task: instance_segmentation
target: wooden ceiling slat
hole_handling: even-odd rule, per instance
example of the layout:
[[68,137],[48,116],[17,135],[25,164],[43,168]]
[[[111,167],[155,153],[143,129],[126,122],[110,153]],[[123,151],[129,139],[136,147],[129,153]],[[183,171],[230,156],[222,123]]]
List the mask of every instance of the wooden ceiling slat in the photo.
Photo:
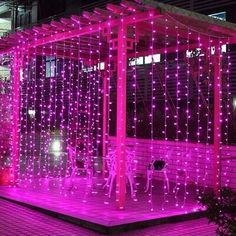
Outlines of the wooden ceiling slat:
[[54,20],[53,19],[50,23],[50,25],[56,29],[56,30],[63,31],[65,30],[65,26],[59,22],[58,22]]
[[104,18],[107,18],[108,19],[117,17],[118,15],[113,13],[110,11],[98,8],[96,8],[94,9],[94,13],[95,13],[99,15]]
[[40,35],[50,35],[50,32],[46,30],[45,31],[42,27],[34,26],[32,29],[33,31]]
[[116,5],[112,4],[107,4],[106,6],[107,10],[108,10],[116,14],[121,15],[126,15],[130,14],[130,11],[129,11],[121,6]]
[[129,1],[127,1],[123,0],[120,4],[120,5],[128,10],[133,12],[140,11],[144,11],[147,9],[139,4]]
[[26,35],[32,36],[32,30],[26,29],[23,31]]
[[52,30],[52,27],[50,25],[46,24],[43,24],[41,25],[42,29],[46,30],[50,30],[48,31]]
[[98,15],[96,15],[87,11],[84,11],[82,15],[83,15],[83,17],[89,20],[96,22],[100,22],[104,20],[103,18]]
[[89,25],[90,23],[91,22],[87,19],[86,19],[83,17],[75,15],[72,15],[71,18],[71,20],[80,25]]
[[61,18],[60,21],[62,24],[68,27],[75,27],[76,26],[75,22],[70,19],[66,18]]

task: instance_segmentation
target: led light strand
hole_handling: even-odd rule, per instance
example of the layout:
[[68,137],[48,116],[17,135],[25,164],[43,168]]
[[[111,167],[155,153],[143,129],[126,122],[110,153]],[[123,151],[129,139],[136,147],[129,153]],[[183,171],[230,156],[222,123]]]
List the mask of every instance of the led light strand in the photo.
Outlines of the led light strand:
[[[152,56],[151,67],[151,72],[149,73],[151,78],[151,104],[149,117],[150,119],[150,132],[151,144],[150,148],[151,158],[150,162],[152,163],[154,159],[153,147],[154,143],[154,118],[153,120],[154,112],[154,101],[155,103],[154,94],[154,63],[153,59],[154,51],[154,22],[152,19],[150,23],[151,25],[151,43],[150,48]],[[153,211],[153,181],[151,177],[150,183],[149,202],[151,206],[151,209],[149,210]]]
[[[177,24],[175,27],[176,31],[176,58],[175,56],[176,70],[175,76],[176,82],[176,102],[175,107],[176,111],[174,116],[175,120],[175,122],[174,124],[176,128],[176,136],[175,140],[178,143],[179,140],[179,136],[180,132],[179,127],[179,103],[180,99],[179,95],[180,91],[179,70],[180,69],[179,62],[179,32]],[[181,159],[181,151],[179,145],[180,144],[178,144],[177,149],[177,159],[176,168],[177,166],[176,175],[176,185],[173,191],[175,195],[176,206],[178,207],[179,205],[178,194],[180,187],[180,180],[179,172],[181,171],[180,167],[181,163],[180,157]]]
[[229,135],[229,121],[231,113],[230,110],[231,93],[230,88],[230,70],[231,64],[230,53],[230,49],[229,40],[228,38],[226,45],[226,51],[227,49],[225,56],[227,57],[226,62],[227,60],[226,73],[226,107],[225,126],[225,130],[224,137],[225,135],[226,154],[227,158],[226,163],[225,170],[223,174],[225,181],[224,185],[225,187],[229,187],[232,178],[230,178],[230,174],[228,174],[231,164],[230,155],[229,149],[230,150],[228,135]]
[[[55,157],[53,156],[51,156],[51,143],[53,142],[52,133],[52,129],[51,125],[53,113],[52,108],[53,104],[54,96],[52,92],[53,90],[54,80],[51,75],[51,58],[53,54],[53,45],[51,42],[49,45],[49,58],[50,64],[49,73],[49,94],[48,92],[49,97],[48,104],[49,102],[48,109],[49,112],[48,117],[48,133],[49,141],[47,147],[47,154],[48,172],[48,177],[52,176],[53,167],[51,163],[53,163],[53,158],[52,160],[50,159]],[[50,190],[48,185],[48,191]]]
[[[37,165],[39,170],[40,170],[40,162],[37,156],[36,145],[36,141],[38,141],[38,139],[36,136],[36,113],[37,109],[36,105],[37,101],[37,94],[36,94],[38,90],[37,83],[37,47],[35,47],[34,52],[34,69],[32,77],[33,88],[32,95],[32,105],[31,107],[33,112],[32,117],[32,139],[32,160],[33,164],[32,169],[32,182],[35,177],[35,176],[37,169]],[[36,41],[38,36],[38,34],[36,37]],[[37,173],[37,177],[39,174],[40,173]]]
[[[167,146],[167,142],[168,138],[167,134],[168,122],[169,117],[168,110],[169,110],[168,103],[168,90],[167,85],[169,77],[168,70],[168,60],[167,62],[168,56],[167,47],[169,38],[168,33],[168,22],[167,18],[165,18],[165,22],[164,49],[164,85],[163,83],[164,91],[164,132],[163,130],[164,136],[164,141],[165,145],[164,146],[165,158],[165,162],[168,163],[169,163],[170,156],[169,155],[169,149]],[[166,185],[164,188],[164,197],[162,206],[162,210],[166,209],[165,208],[165,206],[168,202],[168,193]]]
[[[136,175],[137,171],[137,162],[138,164],[137,157],[137,148],[138,144],[137,137],[137,122],[138,118],[137,111],[138,102],[137,95],[137,82],[138,84],[137,75],[137,66],[135,62],[133,78],[133,85],[134,89],[133,93],[134,101],[133,100],[134,106],[134,143],[133,158],[132,163],[133,161],[134,170],[133,168],[135,187],[134,192],[135,196],[133,196],[135,201],[137,201],[136,194],[137,191],[136,188],[140,183],[137,182],[137,179],[138,180]],[[137,25],[136,18],[134,15],[133,21],[135,22],[134,27],[134,38],[135,42],[134,43],[135,61],[136,62],[137,62],[137,48],[138,40],[137,33],[138,35],[137,29]]]
[[[186,54],[187,63],[186,61],[187,65],[186,77],[187,79],[185,87],[186,91],[185,97],[186,95],[186,119],[185,130],[186,128],[185,137],[185,149],[184,151],[186,155],[187,156],[182,158],[184,158],[183,164],[184,178],[184,190],[183,203],[181,207],[184,208],[185,206],[188,194],[187,185],[189,178],[188,168],[189,164],[189,160],[191,159],[190,148],[188,147],[189,141],[189,127],[190,111],[189,104],[190,106],[189,96],[190,78],[190,60],[188,56]],[[191,33],[188,27],[187,46],[187,52],[191,51],[189,46],[190,40],[189,38],[191,34]]]
[[61,47],[64,49],[65,40],[64,39],[60,48],[60,44],[56,44],[55,65],[55,73],[58,82],[57,81],[59,89],[60,93],[58,93],[59,98],[58,99],[58,108],[60,108],[60,112],[58,115],[58,124],[56,124],[59,129],[59,139],[60,143],[59,152],[61,153],[56,153],[56,155],[60,155],[59,170],[59,178],[60,188],[62,188],[62,177],[66,177],[67,169],[67,164],[66,166],[67,161],[67,157],[68,153],[67,148],[65,148],[64,134],[63,120],[64,108],[64,86],[63,69],[61,66],[61,62],[63,62],[65,56],[65,52],[66,51],[62,50],[63,52],[61,56],[59,56],[59,51]]
[[211,129],[211,117],[212,119],[210,112],[210,98],[212,85],[211,78],[211,73],[212,73],[211,69],[212,65],[211,50],[212,46],[211,45],[212,41],[210,37],[209,38],[208,42],[207,55],[207,62],[208,66],[207,85],[207,112],[206,114],[207,118],[206,133],[206,141],[205,160],[205,171],[203,179],[204,186],[203,191],[204,193],[207,187],[208,189],[208,186],[207,181],[209,168],[208,167],[210,163],[210,147]]
[[202,157],[202,155],[200,153],[200,147],[202,130],[201,123],[201,113],[202,109],[201,98],[202,91],[201,88],[202,82],[201,84],[202,76],[202,69],[201,50],[202,50],[201,37],[200,32],[198,35],[198,46],[200,51],[198,57],[198,68],[197,87],[197,128],[197,147],[196,149],[197,153],[197,157],[195,165],[196,170],[196,174],[195,183],[197,196],[199,193],[199,184],[200,172],[199,161]]
[[68,154],[69,152],[68,145],[68,141],[67,139],[68,135],[68,131],[67,129],[65,115],[66,117],[66,107],[65,103],[67,98],[66,93],[67,95],[67,89],[66,68],[66,58],[65,60],[66,52],[66,41],[64,40],[62,45],[63,49],[62,57],[60,61],[61,68],[60,70],[62,82],[62,88],[61,101],[62,106],[61,117],[61,122],[60,126],[61,132],[62,145],[64,148],[67,154],[65,159],[66,165],[65,163],[66,168],[65,177],[69,177],[70,176],[70,172],[69,165],[71,166],[72,164]]

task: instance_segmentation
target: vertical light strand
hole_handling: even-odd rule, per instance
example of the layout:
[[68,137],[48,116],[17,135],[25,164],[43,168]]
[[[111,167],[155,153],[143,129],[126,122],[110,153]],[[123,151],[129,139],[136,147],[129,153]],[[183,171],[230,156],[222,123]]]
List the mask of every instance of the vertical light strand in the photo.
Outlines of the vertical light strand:
[[[189,99],[190,75],[190,59],[186,52],[186,55],[186,79],[185,91],[186,103],[186,111],[185,109],[186,116],[185,131],[186,129],[185,136],[185,150],[186,157],[183,158],[186,159],[182,162],[183,166],[184,180],[184,190],[183,203],[181,207],[184,208],[186,203],[188,193],[187,188],[187,184],[189,179],[189,175],[188,171],[189,161],[191,157],[189,145],[189,119],[191,118],[190,115],[190,109],[189,107],[190,103]],[[190,50],[189,43],[190,45],[190,40],[189,38],[191,34],[191,33],[188,27],[187,38],[187,52],[191,51]]]
[[[36,52],[37,48],[35,45],[33,49],[33,54],[31,58],[31,62],[30,77],[29,81],[30,85],[28,89],[29,89],[30,93],[28,98],[29,100],[28,102],[29,106],[27,110],[27,115],[29,118],[29,125],[30,123],[29,132],[28,146],[29,150],[29,162],[28,166],[29,170],[29,176],[28,176],[30,184],[34,183],[33,182],[35,165],[34,155],[35,145],[34,147],[35,139],[35,127],[34,116],[31,115],[31,113],[34,109],[34,100],[35,92],[36,64]],[[37,35],[35,32],[35,41],[37,41]]]
[[[48,73],[46,61],[47,58],[50,50],[50,46],[46,45],[43,45],[43,69],[43,74],[42,79],[44,80],[43,85],[43,128],[44,132],[43,139],[43,148],[44,168],[44,175],[45,179],[49,179],[49,170],[50,162],[49,155],[50,135],[50,88],[51,80],[49,76],[48,78]],[[47,190],[49,190],[48,187]]]
[[[67,59],[66,57],[65,73],[65,77],[66,83],[65,87],[66,91],[67,99],[68,102],[65,108],[66,110],[67,115],[66,126],[67,133],[66,135],[66,139],[67,147],[71,147],[75,149],[76,150],[77,143],[76,141],[78,140],[74,140],[73,133],[74,127],[72,127],[73,123],[72,121],[73,117],[73,105],[72,107],[73,99],[73,80],[71,79],[72,67],[72,41],[70,40],[67,45],[66,41],[65,44],[65,51],[67,51],[67,46],[69,46],[69,55]],[[75,181],[75,177],[77,176],[73,176],[72,182],[74,183]],[[72,160],[71,163],[71,165],[73,161],[77,161],[76,160]],[[74,157],[76,159],[77,157],[78,156]]]
[[65,60],[66,52],[66,40],[63,40],[62,47],[63,48],[62,57],[60,61],[60,70],[62,82],[62,86],[61,103],[62,108],[61,115],[61,125],[60,125],[62,145],[64,148],[66,152],[65,169],[66,169],[65,173],[65,177],[69,177],[70,173],[69,167],[69,163],[71,166],[71,162],[68,157],[69,150],[68,149],[68,139],[67,141],[68,136],[68,132],[66,124],[66,106],[65,102],[67,98],[66,93],[67,95],[67,91],[66,87],[67,83],[66,76],[66,58]]
[[[54,78],[52,77],[51,68],[51,60],[53,53],[53,43],[50,43],[49,46],[49,57],[48,55],[49,67],[46,69],[49,69],[48,80],[49,78],[49,90],[47,103],[48,105],[48,130],[47,135],[48,139],[47,150],[47,157],[48,171],[47,178],[51,177],[53,174],[53,166],[54,164],[53,159],[54,157],[51,152],[51,145],[53,141],[52,135],[53,135],[52,125],[53,117],[53,106],[54,96],[53,92],[54,82]],[[48,185],[48,191],[50,190]]]
[[201,113],[202,109],[201,98],[202,92],[201,88],[202,82],[201,84],[202,78],[202,65],[201,54],[202,50],[201,37],[200,33],[198,33],[198,45],[199,51],[198,55],[196,55],[198,58],[198,64],[197,81],[197,149],[196,147],[197,153],[197,158],[195,164],[196,171],[196,175],[195,182],[197,196],[199,193],[199,183],[200,173],[199,160],[200,160],[202,156],[200,153],[200,147],[202,130],[201,123]]
[[176,185],[174,189],[176,205],[178,207],[179,205],[178,194],[180,187],[180,177],[179,175],[181,162],[180,157],[181,159],[181,151],[179,145],[179,133],[180,135],[179,126],[179,103],[180,99],[179,95],[180,91],[179,70],[180,69],[179,62],[179,31],[178,26],[175,26],[176,32],[176,55],[175,59],[176,69],[175,77],[176,81],[176,96],[175,109],[175,113],[174,117],[175,119],[174,124],[176,128],[176,136],[175,140],[177,143],[177,155],[176,168],[177,166],[176,175]]
[[[20,177],[18,180],[18,184],[21,185],[22,181],[24,178],[24,174],[25,160],[23,156],[23,146],[22,146],[24,138],[23,132],[24,128],[24,118],[23,120],[24,114],[23,110],[24,104],[24,97],[23,99],[24,94],[23,89],[24,77],[23,72],[24,74],[24,69],[27,65],[27,57],[28,53],[27,53],[23,56],[24,60],[24,63],[22,64],[22,68],[20,72],[20,100],[19,104],[20,108],[19,117],[20,118],[19,123],[19,155],[20,173]],[[9,86],[5,92],[9,96],[10,91],[9,88]],[[2,115],[5,113],[1,113],[3,114],[0,114],[0,118],[2,119],[1,115]],[[10,154],[12,151],[12,147],[10,150]],[[11,104],[12,104],[12,99],[10,100]],[[11,66],[9,69],[11,70]],[[10,79],[12,79],[11,76]],[[1,160],[1,156],[0,158]],[[25,48],[24,49],[25,51]],[[12,107],[11,108],[12,110]]]
[[[79,133],[79,129],[81,126],[80,120],[81,116],[80,114],[82,110],[80,106],[81,106],[81,99],[80,101],[81,92],[82,92],[80,88],[81,82],[81,68],[80,47],[81,42],[80,41],[80,36],[78,36],[77,45],[76,52],[77,50],[77,78],[76,87],[76,91],[75,112],[75,116],[74,118],[76,119],[75,126],[75,133],[76,131],[75,138],[75,154],[76,158],[78,154],[78,149],[77,145],[79,145],[80,140],[82,140],[81,134]],[[74,194],[73,189],[71,189],[71,193]],[[80,28],[80,25],[79,26]],[[72,166],[72,163],[71,164]]]
[[[168,31],[168,21],[166,17],[165,19],[165,26],[164,45],[164,85],[163,83],[164,91],[164,131],[163,129],[164,137],[164,145],[165,161],[167,165],[168,165],[170,157],[169,155],[170,151],[167,147],[167,143],[168,137],[167,132],[169,116],[168,97],[168,88],[167,86],[169,77],[168,70],[168,54],[167,47],[169,38]],[[164,197],[162,207],[163,212],[165,208],[165,206],[168,202],[168,198],[167,200],[168,194],[168,190],[166,185],[164,188]]]
[[[53,87],[54,100],[53,105],[53,119],[52,124],[54,143],[57,139],[57,141],[60,146],[60,140],[58,140],[57,125],[57,121],[58,117],[57,116],[58,96],[57,91],[58,79],[56,71],[57,50],[57,43],[55,43],[53,44],[52,53],[52,59],[50,67],[51,72],[52,70],[54,80]],[[53,175],[55,179],[59,180],[58,177],[58,165],[60,161],[61,155],[61,153],[56,151],[54,151],[53,154]],[[55,182],[54,182],[55,185],[59,184]]]
[[[91,110],[95,107],[92,107],[92,90],[93,86],[92,86],[94,74],[93,72],[94,68],[93,69],[92,54],[92,34],[91,29],[90,27],[89,38],[89,44],[88,42],[89,57],[87,65],[86,78],[86,84],[87,86],[85,100],[85,106],[87,110],[87,114],[85,120],[84,132],[86,136],[86,141],[84,153],[84,159],[87,164],[87,165],[91,165],[93,148],[92,142],[93,144],[93,135],[92,137],[93,129],[93,110]],[[86,204],[87,200],[88,190],[90,189],[88,175],[86,177],[86,190],[84,194],[82,202]],[[91,20],[89,24],[91,27]]]
[[[85,157],[90,165],[92,159],[91,154],[93,146],[92,144],[93,140],[92,132],[93,126],[93,120],[92,93],[93,88],[92,84],[93,78],[93,72],[92,53],[92,34],[91,29],[90,27],[89,40],[89,58],[87,78],[88,88],[87,98],[88,100],[88,107],[87,105],[88,110],[87,125],[86,130],[87,136],[87,140]],[[90,26],[92,23],[93,22],[90,22]]]
[[136,183],[137,178],[136,174],[137,170],[137,144],[138,146],[137,137],[137,119],[138,121],[137,112],[138,101],[137,96],[137,88],[138,84],[137,75],[137,48],[138,40],[137,33],[138,35],[137,28],[136,15],[135,17],[134,15],[133,20],[135,23],[133,29],[134,27],[134,46],[135,60],[135,64],[133,68],[133,79],[132,83],[133,89],[133,96],[134,118],[133,124],[134,136],[134,144],[133,157],[132,164],[134,169],[132,170],[134,174],[135,189],[134,190],[134,196],[132,196],[135,202],[136,200],[137,202],[136,193],[137,192],[136,188],[139,184],[138,182]]
[[[59,188],[62,189],[65,187],[62,185],[63,179],[65,175],[65,174],[63,170],[65,167],[65,161],[66,157],[64,153],[65,148],[64,145],[63,133],[64,129],[62,128],[63,110],[63,95],[64,97],[63,90],[63,79],[61,75],[62,74],[62,70],[59,64],[61,60],[60,50],[61,48],[61,44],[63,48],[63,40],[62,44],[58,43],[55,44],[54,61],[54,66],[53,70],[55,74],[56,80],[55,88],[56,94],[55,110],[56,114],[55,121],[56,131],[57,129],[58,143],[59,145],[56,153],[54,154],[58,156],[58,162],[59,160],[57,171],[59,179]],[[61,56],[64,56],[63,52]]]
[[[109,158],[109,149],[110,151],[109,142],[110,127],[111,117],[110,115],[111,111],[111,101],[110,97],[111,89],[111,81],[112,73],[111,69],[112,49],[112,42],[111,40],[112,36],[112,32],[110,22],[109,20],[107,23],[107,29],[108,33],[106,38],[108,45],[108,57],[105,63],[106,63],[105,67],[107,79],[107,90],[103,92],[105,93],[102,95],[105,96],[107,100],[107,105],[105,110],[107,111],[107,114],[103,114],[103,117],[107,117],[105,136],[106,152],[105,150],[106,155],[105,158]],[[105,177],[108,171],[108,167],[105,159],[103,159],[103,166],[104,174],[103,172],[104,177]],[[108,201],[104,201],[104,204],[109,204],[109,202]]]
[[[51,127],[51,131],[52,141],[50,144],[50,153],[52,165],[52,171],[51,173],[53,178],[56,179],[57,175],[58,154],[58,153],[53,151],[54,142],[56,142],[57,138],[56,126],[55,125],[57,117],[56,116],[56,110],[57,94],[56,96],[57,80],[55,74],[54,62],[55,60],[55,47],[56,43],[52,43],[54,44],[51,44],[51,48],[50,65],[50,71],[52,79],[52,92],[53,96],[52,105],[51,110],[52,108],[52,114],[50,122]],[[54,188],[57,184],[56,181],[53,181],[53,184]]]
[[211,43],[212,45],[212,40],[210,36],[209,37],[208,42],[208,46],[206,51],[207,55],[207,61],[208,62],[204,63],[208,65],[208,71],[206,83],[207,83],[207,97],[206,101],[207,111],[205,115],[206,115],[206,123],[207,121],[206,128],[206,141],[205,160],[205,167],[203,181],[204,185],[203,192],[205,192],[205,190],[208,186],[207,181],[209,173],[209,171],[208,167],[210,164],[210,147],[211,131],[212,133],[211,127],[212,123],[211,118],[212,120],[212,115],[210,111],[210,98],[212,86],[212,78],[211,80],[212,74],[212,69],[211,71],[212,66],[211,47],[212,49]]
[[[86,146],[86,140],[85,125],[86,115],[88,111],[87,110],[87,106],[86,101],[87,101],[84,96],[83,90],[85,85],[85,82],[83,82],[87,79],[85,76],[85,72],[83,72],[84,69],[83,60],[81,57],[81,51],[82,53],[81,44],[81,39],[79,36],[78,49],[78,78],[79,82],[78,93],[78,128],[76,133],[78,134],[77,136],[78,144],[80,148],[77,151],[79,154],[83,156],[84,154],[84,150]],[[82,148],[81,146],[82,144]]]
[[[38,139],[36,131],[36,115],[38,115],[36,103],[37,103],[37,93],[38,89],[37,84],[38,83],[37,78],[37,47],[35,47],[34,50],[34,69],[32,77],[32,84],[33,88],[32,93],[32,102],[31,111],[29,115],[31,116],[32,124],[32,160],[33,158],[32,177],[34,181],[36,172],[38,177],[37,168],[40,170],[40,162],[38,157],[38,153],[36,149],[39,148],[36,146],[36,142],[38,142]],[[36,41],[38,36],[39,35],[36,35]]]
[[[61,41],[61,46],[60,44],[56,44],[55,65],[55,73],[57,80],[58,88],[58,92],[57,96],[58,96],[57,100],[58,104],[57,109],[58,107],[58,120],[57,127],[59,130],[59,135],[58,133],[59,139],[59,144],[60,144],[59,148],[60,152],[59,173],[59,178],[60,188],[63,187],[62,184],[62,177],[66,177],[67,165],[66,167],[67,153],[67,148],[65,147],[64,134],[63,120],[64,112],[64,80],[63,82],[64,78],[63,68],[61,64],[62,61],[65,56],[64,45],[65,41],[64,39],[62,43]],[[60,56],[60,50],[62,46],[62,53]]]
[[98,53],[98,64],[96,65],[97,69],[97,74],[95,82],[95,88],[96,88],[95,92],[96,106],[97,107],[95,115],[95,127],[96,135],[95,140],[96,150],[94,164],[96,168],[95,168],[97,173],[101,173],[100,172],[97,167],[98,166],[99,148],[99,147],[101,143],[101,129],[100,124],[101,112],[101,108],[100,104],[101,100],[101,80],[102,76],[101,59],[101,51],[102,47],[101,34],[101,23],[99,20],[98,44],[98,48],[96,52],[97,55]]
[[[108,54],[108,61],[107,68],[106,66],[108,76],[107,81],[108,84],[107,85],[108,88],[106,96],[107,96],[107,101],[108,105],[107,110],[108,111],[107,118],[107,130],[106,139],[106,143],[109,149],[109,141],[110,129],[111,117],[112,109],[111,92],[112,87],[111,85],[112,73],[112,69],[111,65],[112,61],[112,43],[111,39],[112,37],[112,33],[110,21],[108,23],[108,31],[110,34],[110,38],[108,35],[108,45],[109,49]],[[109,156],[107,156],[108,159]],[[104,115],[106,115],[105,113]],[[108,151],[107,154],[108,155]]]
[[230,150],[228,134],[229,136],[229,121],[231,113],[230,110],[231,93],[230,88],[230,68],[231,64],[230,53],[230,47],[229,40],[228,38],[226,45],[226,51],[225,56],[227,57],[226,62],[227,60],[226,73],[226,106],[225,125],[225,130],[224,137],[225,135],[226,154],[227,158],[226,163],[225,170],[223,174],[224,178],[225,178],[225,182],[224,186],[229,188],[232,177],[231,179],[230,177],[230,174],[228,174],[229,171],[231,166],[230,155],[229,149]]
[[[151,103],[149,116],[150,120],[150,135],[151,143],[150,150],[151,158],[150,162],[152,163],[154,159],[153,147],[154,145],[154,118],[153,120],[154,114],[154,105],[155,100],[154,93],[154,63],[153,59],[154,51],[154,23],[153,18],[150,23],[151,25],[151,40],[149,49],[151,50],[151,70],[149,73],[149,74],[151,78]],[[149,202],[151,207],[150,210],[153,211],[153,181],[151,177],[150,183]],[[151,168],[153,168],[152,166]]]

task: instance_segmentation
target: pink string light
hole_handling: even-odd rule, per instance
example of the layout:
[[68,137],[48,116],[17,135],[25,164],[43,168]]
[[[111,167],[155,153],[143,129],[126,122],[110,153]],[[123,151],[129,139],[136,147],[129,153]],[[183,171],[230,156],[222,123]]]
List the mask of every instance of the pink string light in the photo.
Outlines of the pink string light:
[[230,171],[231,162],[230,157],[230,149],[228,136],[229,134],[229,120],[231,115],[230,108],[231,97],[230,84],[230,74],[231,60],[230,56],[231,52],[230,51],[229,38],[226,44],[226,51],[225,55],[226,59],[226,64],[227,64],[225,73],[226,75],[226,113],[224,121],[225,125],[225,134],[224,132],[226,158],[226,165],[224,169],[223,176],[223,177],[225,180],[224,185],[225,187],[229,187],[230,186],[231,178],[230,174],[227,173]]
[[[134,166],[134,171],[133,169],[134,175],[135,187],[137,187],[140,183],[137,182],[137,175],[136,177],[137,169],[137,162],[136,158],[137,152],[137,147],[138,143],[137,138],[137,123],[138,119],[137,110],[138,103],[137,96],[137,53],[138,35],[137,28],[136,17],[134,17],[133,20],[135,23],[133,27],[134,31],[134,50],[135,64],[132,68],[133,72],[132,81],[133,94],[132,92],[133,98],[133,129],[134,135],[133,133],[134,141],[134,148],[132,152],[133,152],[135,165]],[[134,201],[138,201],[137,200],[136,196],[134,197]],[[135,189],[135,194],[136,195],[137,189]]]
[[[155,40],[154,36],[156,31],[155,32],[154,26],[154,22],[152,19],[150,23],[151,25],[151,41],[149,49],[151,50],[151,58],[152,56],[151,65],[151,70],[149,73],[149,74],[151,78],[151,104],[149,116],[150,122],[150,140],[151,138],[150,152],[151,156],[150,157],[150,162],[152,163],[154,159],[155,159],[153,150],[154,146],[154,117],[155,99],[155,95],[154,91],[155,89],[154,70],[154,62],[153,58],[154,52],[154,40]],[[149,202],[151,207],[150,210],[152,211],[154,210],[153,205],[153,181],[151,178],[150,185],[149,199],[148,202]]]
[[197,157],[195,165],[196,171],[196,173],[195,184],[197,196],[199,193],[199,184],[200,172],[199,161],[202,157],[200,151],[201,136],[202,132],[201,119],[201,113],[202,109],[201,98],[202,91],[201,87],[202,83],[201,84],[202,76],[202,61],[201,57],[202,49],[201,36],[199,32],[198,37],[198,42],[199,52],[197,64],[198,68],[197,75],[197,134],[196,132],[197,138],[197,146],[195,149],[197,152]]
[[[170,159],[170,157],[168,154],[169,149],[167,147],[167,143],[166,143],[168,139],[167,131],[169,118],[168,96],[168,89],[167,84],[169,79],[168,68],[168,56],[167,47],[169,38],[168,31],[168,21],[166,17],[165,19],[165,26],[164,53],[164,85],[163,83],[164,91],[164,127],[163,134],[164,132],[165,150],[165,160],[167,164],[167,168],[168,168],[168,164]],[[168,197],[167,199],[168,195],[167,187],[165,185],[164,188],[164,200],[162,206],[162,210],[164,210],[165,205],[169,202]]]
[[[180,45],[179,30],[177,25],[175,26],[176,34],[176,55],[175,59],[176,67],[175,77],[176,83],[176,96],[175,109],[175,113],[174,117],[175,119],[174,123],[176,130],[176,134],[175,141],[178,142],[179,140],[180,131],[179,128],[179,103],[181,99],[179,95],[180,95],[180,87],[179,72],[180,68],[179,61],[179,43]],[[181,170],[181,152],[179,144],[177,147],[177,153],[176,168],[177,166],[176,175],[176,183],[175,187],[173,191],[175,195],[176,207],[180,206],[179,205],[178,193],[180,188],[181,183],[180,182],[180,178],[179,174]]]
[[211,80],[212,72],[212,54],[211,56],[212,41],[210,37],[209,36],[207,51],[206,49],[207,57],[207,62],[206,62],[208,65],[208,73],[206,78],[207,84],[207,97],[206,99],[207,113],[205,114],[207,119],[206,120],[207,123],[206,128],[206,140],[205,159],[205,166],[204,170],[203,183],[204,186],[203,193],[207,187],[208,189],[208,185],[207,181],[209,174],[209,170],[208,166],[210,165],[210,143],[212,128],[212,123],[211,118],[212,120],[210,109],[210,98],[212,86],[212,78]]

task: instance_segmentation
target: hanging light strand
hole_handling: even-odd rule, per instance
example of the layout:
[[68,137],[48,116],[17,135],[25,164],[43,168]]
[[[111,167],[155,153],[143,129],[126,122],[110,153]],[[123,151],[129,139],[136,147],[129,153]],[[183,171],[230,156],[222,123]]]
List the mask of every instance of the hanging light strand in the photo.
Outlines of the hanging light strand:
[[226,70],[226,107],[225,126],[225,131],[224,136],[225,136],[226,154],[227,158],[226,163],[225,170],[223,174],[223,175],[225,179],[225,187],[229,187],[232,178],[230,178],[229,171],[231,164],[230,157],[229,159],[230,155],[229,149],[230,151],[229,141],[229,137],[228,139],[229,133],[229,120],[231,115],[230,108],[231,97],[230,84],[230,72],[231,62],[230,53],[231,55],[230,49],[229,40],[228,38],[226,45],[225,44],[226,50],[225,55],[227,63]]
[[[149,116],[150,120],[150,129],[151,147],[150,145],[151,160],[150,162],[152,163],[154,159],[154,155],[153,151],[154,145],[154,118],[153,120],[154,114],[155,101],[154,88],[155,84],[154,77],[154,63],[153,59],[154,51],[154,22],[152,19],[150,23],[151,25],[151,40],[150,47],[152,60],[151,61],[151,70],[149,74],[150,74],[151,80],[151,104]],[[149,202],[151,205],[151,211],[153,211],[153,182],[151,177],[150,186],[149,198]]]

